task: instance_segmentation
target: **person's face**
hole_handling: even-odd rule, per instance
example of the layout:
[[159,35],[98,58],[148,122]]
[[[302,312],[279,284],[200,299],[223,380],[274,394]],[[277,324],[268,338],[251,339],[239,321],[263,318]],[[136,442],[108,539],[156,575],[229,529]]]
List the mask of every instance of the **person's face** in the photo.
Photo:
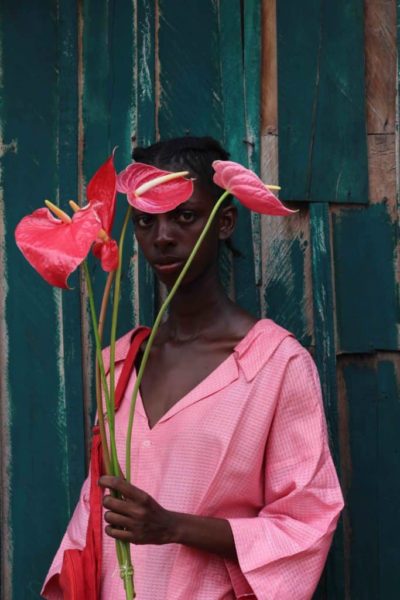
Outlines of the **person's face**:
[[[133,218],[135,226],[135,234],[139,245],[145,257],[156,273],[158,277],[167,287],[171,287],[175,281],[202,231],[206,223],[214,204],[213,200],[204,191],[195,187],[192,197],[174,210],[167,213],[155,215],[133,209]],[[228,206],[220,209],[189,270],[183,283],[188,284],[201,276],[204,272],[217,264],[219,241],[228,238],[233,231],[236,218],[236,210],[234,206]]]

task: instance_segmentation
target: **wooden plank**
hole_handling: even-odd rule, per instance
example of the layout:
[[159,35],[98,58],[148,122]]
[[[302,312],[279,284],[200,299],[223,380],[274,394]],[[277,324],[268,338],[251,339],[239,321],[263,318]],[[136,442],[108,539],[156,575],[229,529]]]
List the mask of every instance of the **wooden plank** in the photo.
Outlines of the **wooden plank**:
[[[336,355],[334,309],[334,299],[329,207],[326,203],[310,203],[312,262],[315,347],[315,358],[321,381],[324,404],[328,427],[332,455],[337,469],[340,470],[340,459],[338,431],[338,410],[336,368]],[[325,580],[320,587],[320,596],[330,598],[344,598],[345,589],[344,578],[343,535],[342,523],[340,522],[336,531],[325,569]]]
[[344,480],[347,505],[347,534],[349,546],[346,552],[349,568],[347,598],[390,598],[395,596],[398,589],[400,576],[398,568],[400,555],[397,537],[400,515],[398,500],[400,482],[393,475],[399,468],[399,447],[397,427],[400,409],[398,400],[399,378],[399,355],[384,352],[369,358],[354,356],[341,357],[339,362],[343,380],[348,425],[342,432],[347,441],[349,452]]
[[399,353],[391,356],[387,354],[380,358],[377,367],[378,407],[377,421],[378,429],[378,443],[377,452],[379,468],[377,475],[379,512],[378,517],[379,526],[377,544],[379,551],[379,598],[389,598],[395,596],[400,588],[400,572],[398,566],[400,562],[400,553],[398,541],[398,534],[400,527],[400,480],[394,474],[399,472],[400,462],[398,425],[400,421],[399,387],[400,381],[399,376],[400,358]]
[[380,598],[379,591],[379,557],[378,540],[379,534],[378,523],[380,508],[378,500],[378,484],[380,464],[379,464],[377,443],[378,437],[377,423],[378,405],[378,393],[376,375],[371,361],[354,360],[344,365],[343,372],[348,402],[351,461],[351,478],[347,496],[347,500],[351,531],[349,560],[350,566],[350,598]]
[[159,84],[160,94],[160,109],[158,115],[159,134],[161,139],[189,134],[196,135],[209,135],[222,140],[223,132],[222,104],[219,74],[218,49],[217,4],[211,0],[192,0],[188,11],[172,0],[158,0],[159,12],[159,28],[158,37],[160,80]]
[[[116,146],[121,143],[121,149],[116,154],[116,163],[120,168],[130,162],[130,146],[135,105],[133,80],[134,72],[133,6],[129,3],[122,3],[117,12],[115,4],[105,0],[100,1],[86,0],[83,4],[82,16],[83,24],[82,54],[83,82],[82,109],[83,162],[83,183],[86,184]],[[128,235],[126,241],[122,271],[122,286],[117,335],[121,335],[133,326],[133,263],[131,259],[133,252],[133,238]],[[89,415],[88,419],[89,431],[94,418],[95,403],[93,370],[94,360],[94,350],[87,300],[84,304],[82,320],[85,358],[83,368],[86,375],[85,404]],[[98,309],[100,304],[106,279],[106,275],[101,268],[100,263],[92,257],[89,264]],[[127,205],[123,202],[117,204],[117,209],[112,235],[118,240]],[[110,318],[106,319],[104,334],[104,346],[110,342]]]
[[363,0],[356,0],[350,4],[344,0],[329,3],[325,0],[312,0],[304,4],[283,0],[277,4],[279,108],[279,127],[280,137],[279,152],[281,192],[282,200],[303,200],[323,202],[347,202],[366,203],[368,199],[367,158],[365,129]]
[[[150,3],[145,0],[138,0],[137,5],[136,28],[136,71],[137,75],[136,122],[134,137],[134,145],[147,146],[155,142],[157,137],[158,99],[155,94],[158,84],[156,78],[158,58],[156,54],[158,44],[156,30],[158,15],[157,2]],[[153,272],[139,250],[137,267],[138,289],[138,310],[140,324],[151,326],[155,320],[157,291]]]
[[395,226],[392,222],[385,203],[372,205],[367,209],[346,209],[338,211],[333,217],[336,294],[337,324],[340,352],[371,352],[377,349],[393,350],[398,349],[398,337],[397,330],[398,316],[397,299],[395,286],[394,251],[396,240]]
[[[261,146],[260,142],[261,130],[261,21],[262,14],[261,9],[261,0],[249,0],[242,5],[244,60],[244,83],[247,151],[248,155],[248,165],[255,173],[260,174],[260,158]],[[259,289],[261,285],[261,219],[259,214],[251,212],[252,237],[254,260],[255,282]]]
[[396,107],[396,67],[397,59],[396,36],[396,0],[365,0],[365,41],[366,107],[368,134],[395,133]]
[[[58,180],[58,158],[67,160],[66,172],[71,169],[72,144],[68,146],[61,136],[70,134],[69,126],[74,109],[58,118],[59,94],[72,76],[76,22],[65,15],[63,2],[59,7],[51,0],[44,1],[33,10],[30,2],[15,3],[6,1],[1,4],[3,80],[5,90],[1,110],[3,134],[6,146],[15,139],[14,151],[4,154],[2,180],[4,196],[6,238],[4,247],[8,266],[8,294],[5,300],[5,316],[9,329],[8,362],[6,374],[9,412],[9,452],[2,459],[8,458],[8,489],[3,490],[12,497],[6,530],[8,541],[2,598],[39,597],[39,590],[51,556],[62,533],[76,492],[74,479],[79,476],[79,467],[72,457],[74,450],[79,450],[80,426],[78,421],[74,431],[68,431],[71,421],[79,411],[75,405],[71,410],[66,408],[65,376],[71,377],[75,366],[75,376],[67,385],[80,387],[79,353],[68,356],[65,370],[63,363],[64,339],[76,340],[69,325],[72,307],[67,306],[64,323],[60,316],[60,298],[29,266],[17,249],[12,235],[17,222],[26,214],[38,207],[44,198],[50,197],[55,201],[66,189],[65,179]],[[72,60],[66,79],[58,78],[58,68],[68,57]],[[42,483],[51,480],[51,487]]]
[[313,325],[311,283],[311,278],[306,275],[311,273],[311,267],[310,244],[304,232],[308,232],[308,212],[302,209],[301,213],[288,217],[266,217],[262,219],[263,255],[264,264],[263,271],[263,290],[265,306],[265,314],[293,333],[305,347],[310,347],[313,340]]
[[[288,218],[262,217],[261,225],[262,239],[262,290],[261,303],[263,316],[269,316],[295,333],[304,345],[309,346],[313,344],[313,319],[309,217],[308,211],[302,207],[299,213]],[[264,182],[278,183],[278,111],[277,98],[276,1],[264,0],[262,6],[262,95],[261,106],[262,124],[261,175]]]
[[[247,133],[243,58],[244,47],[240,1],[233,2],[226,0],[221,0],[219,4],[219,53],[223,107],[224,141],[232,159],[247,166],[249,161],[247,138]],[[254,249],[252,235],[252,221],[249,211],[238,204],[238,224],[233,237],[233,243],[236,249],[240,252],[242,256],[235,257],[233,263],[236,301],[244,308],[256,316],[259,315],[260,307],[259,291],[256,286],[254,260]],[[250,74],[246,85],[250,86],[251,72]]]

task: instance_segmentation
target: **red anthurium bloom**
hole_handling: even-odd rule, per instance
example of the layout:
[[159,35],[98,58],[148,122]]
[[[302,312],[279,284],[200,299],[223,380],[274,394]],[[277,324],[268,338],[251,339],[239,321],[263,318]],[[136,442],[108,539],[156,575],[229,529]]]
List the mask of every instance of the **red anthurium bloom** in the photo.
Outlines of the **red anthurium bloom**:
[[88,207],[77,212],[71,220],[67,215],[64,221],[54,217],[47,208],[40,208],[22,219],[16,229],[15,234],[17,245],[27,260],[47,282],[54,286],[68,288],[67,280],[69,276],[86,257],[93,242],[97,237],[100,226],[100,221],[95,209]]
[[285,207],[280,201],[268,188],[254,172],[235,162],[218,160],[213,162],[213,167],[215,171],[213,179],[216,184],[228,191],[233,195],[245,206],[253,211],[263,214],[278,216],[283,216],[292,214],[296,212]]
[[93,176],[87,187],[87,198],[91,207],[95,209],[101,221],[102,231],[93,247],[93,252],[96,257],[100,259],[103,270],[109,272],[118,268],[118,245],[110,236],[115,214],[116,186],[116,180],[117,176],[114,165],[112,154]]
[[174,173],[162,170],[150,165],[139,163],[131,163],[125,170],[118,174],[117,181],[117,190],[127,195],[128,202],[135,208],[144,212],[155,214],[167,212],[172,210],[190,198],[193,193],[193,181],[184,177],[189,173],[185,171]]

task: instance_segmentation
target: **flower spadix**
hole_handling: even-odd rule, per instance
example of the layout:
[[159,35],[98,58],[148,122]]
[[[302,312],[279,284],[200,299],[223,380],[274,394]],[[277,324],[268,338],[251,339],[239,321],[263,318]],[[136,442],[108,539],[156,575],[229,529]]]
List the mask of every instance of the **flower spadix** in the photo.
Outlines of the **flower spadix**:
[[[213,179],[216,184],[228,191],[250,210],[263,214],[277,216],[284,216],[292,214],[298,211],[287,209],[279,200],[254,172],[235,162],[216,160],[212,165],[215,171]],[[277,186],[270,186],[276,189]]]
[[153,166],[137,162],[129,165],[122,172],[118,174],[117,181],[117,191],[127,194],[127,201],[135,208],[144,212],[155,214],[167,212],[172,210],[190,198],[193,192],[193,182],[187,178],[189,171],[173,172],[161,170]]

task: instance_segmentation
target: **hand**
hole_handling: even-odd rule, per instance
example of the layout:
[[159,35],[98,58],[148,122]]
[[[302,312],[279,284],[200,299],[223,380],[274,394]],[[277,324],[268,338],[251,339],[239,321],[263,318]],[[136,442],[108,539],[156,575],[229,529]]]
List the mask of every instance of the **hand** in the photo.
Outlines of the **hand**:
[[108,510],[105,514],[105,520],[110,524],[105,527],[105,532],[113,538],[136,544],[154,544],[159,545],[174,542],[175,513],[168,511],[162,507],[148,494],[142,490],[128,483],[120,477],[102,476],[99,481],[99,485],[117,492],[122,498],[116,498],[106,494],[103,500],[103,506]]

